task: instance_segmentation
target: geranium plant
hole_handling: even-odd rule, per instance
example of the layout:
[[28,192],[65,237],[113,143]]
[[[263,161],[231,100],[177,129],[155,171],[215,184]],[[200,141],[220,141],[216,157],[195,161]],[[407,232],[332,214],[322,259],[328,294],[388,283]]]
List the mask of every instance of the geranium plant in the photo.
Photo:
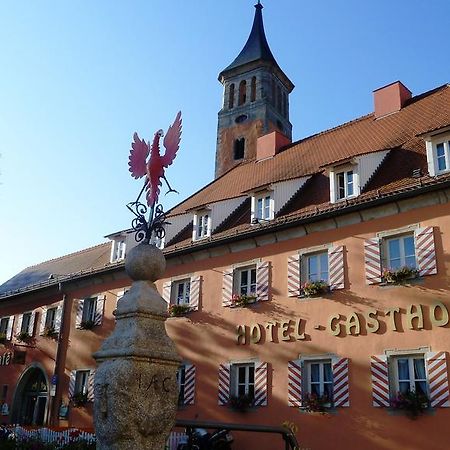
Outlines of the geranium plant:
[[386,283],[395,284],[401,283],[406,280],[418,277],[419,273],[418,269],[411,267],[405,266],[398,269],[385,269],[383,272],[383,278]]
[[301,290],[303,295],[309,297],[313,296],[327,293],[329,291],[329,287],[328,283],[323,280],[319,280],[317,281],[310,281],[306,282],[301,286]]
[[254,398],[252,395],[246,394],[240,394],[242,395],[231,396],[229,402],[230,408],[236,411],[243,412],[247,411],[250,408],[254,405]]
[[302,403],[303,408],[308,412],[315,412],[326,413],[327,409],[331,406],[330,400],[327,394],[319,395],[313,393],[304,395]]
[[51,337],[55,337],[56,333],[57,333],[54,327],[50,327],[46,326],[42,334],[44,335],[42,336],[53,338]]
[[90,330],[95,326],[95,322],[92,320],[85,320],[80,323],[80,328],[86,330]]
[[79,408],[77,407],[82,407],[87,404],[88,400],[88,394],[86,393],[79,392],[74,394],[73,394],[70,400],[73,406]]
[[421,414],[429,407],[429,401],[426,395],[417,392],[409,391],[405,393],[398,392],[396,396],[391,400],[391,406],[393,409],[404,410],[408,416],[409,416],[413,419],[417,418]]
[[256,302],[257,298],[256,294],[244,294],[238,295],[240,294],[234,294],[232,297],[232,306],[237,307],[245,307]]
[[171,304],[168,311],[170,317],[180,317],[185,315],[191,311],[192,309],[189,305],[181,304],[179,305],[175,304]]

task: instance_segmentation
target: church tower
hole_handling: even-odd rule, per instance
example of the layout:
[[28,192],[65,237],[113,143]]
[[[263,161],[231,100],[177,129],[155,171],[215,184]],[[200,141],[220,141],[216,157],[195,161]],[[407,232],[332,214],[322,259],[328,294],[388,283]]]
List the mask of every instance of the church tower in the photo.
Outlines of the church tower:
[[218,128],[216,154],[215,174],[216,178],[244,160],[250,160],[256,158],[256,144],[257,138],[276,130],[292,140],[292,126],[289,120],[289,95],[295,87],[278,65],[269,47],[265,34],[262,15],[263,6],[258,2],[255,6],[255,14],[252,28],[246,44],[234,61],[219,74],[219,80],[224,88],[223,105],[218,115]]

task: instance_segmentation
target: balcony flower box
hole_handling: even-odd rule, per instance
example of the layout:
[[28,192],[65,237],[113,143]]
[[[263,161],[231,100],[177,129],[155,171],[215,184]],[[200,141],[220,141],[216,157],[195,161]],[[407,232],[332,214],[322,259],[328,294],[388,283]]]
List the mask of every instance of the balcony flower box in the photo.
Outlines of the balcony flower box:
[[242,394],[242,395],[235,396],[231,396],[229,401],[229,405],[232,410],[239,412],[245,412],[247,411],[254,406],[254,397],[250,395],[246,394]]
[[170,317],[180,317],[184,316],[189,313],[192,309],[189,305],[180,304],[182,305],[172,304],[174,305],[170,305],[168,312]]
[[80,329],[86,330],[90,330],[94,328],[95,324],[96,323],[92,320],[85,320],[80,323]]
[[32,340],[32,336],[27,332],[21,332],[16,335],[16,338],[19,342],[28,343]]
[[415,268],[405,266],[398,269],[385,269],[383,272],[383,280],[388,284],[400,284],[408,280],[416,278],[419,276],[419,271]]
[[79,408],[85,406],[88,402],[88,397],[87,393],[81,393],[81,392],[73,395],[70,399],[71,402],[74,407]]
[[303,399],[302,404],[303,409],[308,412],[317,412],[325,414],[331,406],[330,400],[326,394],[320,396],[316,394],[312,393],[310,394],[306,394]]
[[409,391],[405,393],[398,392],[396,396],[391,400],[391,407],[396,410],[403,410],[407,415],[413,419],[415,419],[420,415],[424,413],[429,407],[429,400],[425,394],[419,393]]
[[329,287],[328,283],[322,280],[318,280],[320,281],[309,281],[304,283],[301,287],[302,296],[307,297],[312,297],[317,296],[328,293],[329,291]]
[[234,294],[232,297],[232,307],[246,307],[252,304],[257,302],[257,296],[254,294],[248,294],[250,295],[244,294]]

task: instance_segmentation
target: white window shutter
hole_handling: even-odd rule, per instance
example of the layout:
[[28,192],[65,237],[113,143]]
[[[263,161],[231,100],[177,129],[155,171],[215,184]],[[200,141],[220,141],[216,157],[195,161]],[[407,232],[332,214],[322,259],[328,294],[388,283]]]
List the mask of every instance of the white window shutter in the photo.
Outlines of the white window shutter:
[[62,304],[63,303],[59,304],[56,310],[55,317],[55,325],[54,329],[56,333],[59,333],[61,328],[62,320],[62,314],[63,308]]
[[225,270],[224,269],[223,276],[222,299],[222,306],[229,306],[232,304],[233,288],[233,268],[229,268]]
[[302,405],[303,388],[302,375],[302,369],[301,360],[297,360],[289,361],[288,364],[288,406],[293,407],[301,407]]
[[365,266],[366,284],[373,284],[380,283],[382,274],[381,260],[380,243],[380,238],[371,238],[364,241]]
[[39,330],[39,334],[42,335],[44,334],[46,319],[47,311],[47,307],[43,306],[45,307],[42,307],[42,312],[41,317]]
[[23,314],[19,314],[17,318],[17,321],[15,329],[16,335],[20,334],[22,326],[23,320]]
[[434,155],[432,142],[430,140],[426,140],[426,146],[427,162],[429,175],[433,177],[436,175],[436,165]]
[[172,284],[171,281],[168,281],[163,283],[162,293],[162,297],[167,304],[170,305],[171,297],[171,288]]
[[417,262],[420,276],[432,275],[437,273],[437,265],[435,249],[434,232],[433,227],[428,227],[420,228],[415,230],[415,246]]
[[371,356],[371,368],[372,390],[372,403],[374,407],[390,407],[389,386],[389,380],[387,359],[386,355]]
[[184,405],[193,405],[195,401],[195,381],[196,369],[194,365],[190,364],[185,364],[185,374],[184,397]]
[[430,397],[430,403],[432,408],[439,407],[450,407],[448,375],[446,352],[440,351],[442,352],[428,352],[426,355],[429,389]]
[[75,325],[77,329],[81,329],[81,326],[83,315],[84,299],[79,299],[81,300],[78,300],[76,312],[76,321]]
[[97,297],[96,303],[95,320],[95,325],[101,325],[102,323],[104,312],[105,299],[105,295],[102,295]]
[[257,297],[258,301],[269,301],[269,288],[270,266],[270,262],[265,261],[261,261],[257,263],[256,278],[256,283],[257,285],[256,289]]
[[88,401],[94,401],[94,383],[95,373],[95,369],[91,369],[89,374],[88,381],[88,386],[87,395]]
[[34,335],[35,327],[37,312],[35,311],[33,311],[30,319],[28,331],[29,335],[32,336]]
[[69,384],[69,388],[68,393],[69,399],[72,398],[75,392],[76,374],[77,371],[76,370],[72,370],[70,374]]
[[333,386],[333,403],[335,407],[349,407],[349,387],[348,368],[349,362],[348,358],[337,358],[332,360]]
[[13,315],[11,316],[9,316],[8,324],[6,332],[6,339],[11,341],[13,333],[14,320],[15,316]]
[[336,246],[338,247],[333,247],[328,250],[328,254],[329,284],[331,290],[344,289],[344,246]]
[[298,253],[288,257],[288,275],[287,279],[288,289],[288,297],[298,297],[300,294],[300,256]]
[[192,310],[197,311],[199,307],[200,292],[201,284],[201,276],[192,276],[190,279],[190,288],[189,301],[189,305]]
[[228,363],[224,364],[220,364],[218,376],[219,376],[218,393],[218,405],[228,405],[230,398],[230,373],[231,365]]
[[336,203],[336,175],[334,171],[330,171],[329,174],[330,194],[330,203]]
[[265,362],[259,362],[255,364],[255,393],[254,406],[267,406],[267,391],[268,379],[267,381],[268,375],[268,364]]

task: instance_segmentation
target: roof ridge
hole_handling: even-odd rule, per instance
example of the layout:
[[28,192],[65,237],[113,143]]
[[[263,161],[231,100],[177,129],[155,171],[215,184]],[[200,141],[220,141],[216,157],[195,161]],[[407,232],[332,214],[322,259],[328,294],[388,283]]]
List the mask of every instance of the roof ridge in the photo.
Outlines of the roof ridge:
[[81,254],[83,253],[102,246],[109,244],[108,242],[105,242],[98,244],[70,253],[57,257],[49,259],[33,265],[27,267],[22,270],[25,270],[40,266],[47,263],[57,261],[74,255]]

